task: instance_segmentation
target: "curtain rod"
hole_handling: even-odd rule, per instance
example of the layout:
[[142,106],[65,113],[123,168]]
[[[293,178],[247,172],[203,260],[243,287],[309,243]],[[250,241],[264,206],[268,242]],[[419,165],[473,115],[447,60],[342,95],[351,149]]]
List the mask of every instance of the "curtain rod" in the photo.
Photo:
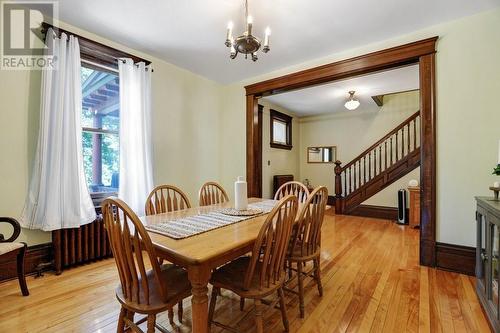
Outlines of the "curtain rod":
[[142,58],[125,52],[100,43],[79,35],[55,26],[45,22],[42,22],[42,33],[44,36],[51,27],[59,38],[62,32],[63,33],[77,37],[79,40],[82,53],[84,52],[90,55],[97,54],[104,55],[109,58],[113,58],[115,60],[120,60],[120,58],[131,58],[135,63],[139,62],[143,62],[147,65],[151,65],[151,61]]

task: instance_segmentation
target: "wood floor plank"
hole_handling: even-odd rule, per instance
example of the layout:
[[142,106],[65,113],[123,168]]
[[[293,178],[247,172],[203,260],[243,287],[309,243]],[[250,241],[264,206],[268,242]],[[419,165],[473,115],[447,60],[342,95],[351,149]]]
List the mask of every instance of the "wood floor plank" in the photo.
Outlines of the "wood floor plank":
[[[337,216],[328,214],[323,223],[321,265],[324,294],[321,298],[312,279],[305,279],[305,319],[299,318],[298,296],[285,292],[285,299],[291,332],[463,332],[490,332],[489,327],[474,290],[475,278],[419,266],[418,242],[419,238],[418,230],[400,226],[389,221],[359,217]],[[30,297],[22,297],[16,280],[0,283],[0,320],[2,332],[115,332],[119,309],[119,305],[114,295],[114,289],[119,281],[113,258],[72,269],[59,276],[47,273],[41,278],[28,277]],[[254,331],[253,302],[248,299],[242,312],[239,308],[239,297],[224,289],[218,300],[215,316],[217,320],[235,327],[242,332]],[[161,314],[157,320],[170,331],[181,332],[191,332],[190,299],[184,300],[184,319],[182,324],[177,321],[172,328],[165,313]],[[284,332],[279,310],[267,308],[264,314],[265,333]],[[296,288],[296,279],[290,282],[289,287]],[[213,327],[212,332],[223,332],[220,328]]]

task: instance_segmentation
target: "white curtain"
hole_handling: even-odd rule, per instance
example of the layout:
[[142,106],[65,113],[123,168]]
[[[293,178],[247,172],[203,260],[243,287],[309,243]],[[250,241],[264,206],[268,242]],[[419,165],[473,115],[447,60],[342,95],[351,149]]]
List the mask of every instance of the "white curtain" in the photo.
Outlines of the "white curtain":
[[153,189],[151,135],[151,70],[142,62],[136,64],[130,59],[121,59],[119,63],[120,95],[120,176],[119,197],[123,200],[139,215],[144,215],[145,201],[149,192]]
[[34,229],[41,229],[47,231],[65,228],[73,228],[93,221],[96,217],[95,210],[85,180],[83,166],[81,122],[82,100],[80,69],[80,52],[77,38],[63,34],[58,38],[50,28],[47,34],[48,49],[53,50],[55,69],[44,69],[42,75],[41,105],[38,143],[29,190],[21,219],[23,227]]

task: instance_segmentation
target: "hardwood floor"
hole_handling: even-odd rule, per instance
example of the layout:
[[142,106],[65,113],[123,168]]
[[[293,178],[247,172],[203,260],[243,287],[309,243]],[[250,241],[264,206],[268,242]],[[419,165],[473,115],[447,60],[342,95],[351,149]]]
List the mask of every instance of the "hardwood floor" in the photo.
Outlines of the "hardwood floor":
[[[291,332],[490,332],[489,327],[474,291],[474,278],[463,275],[418,266],[418,231],[382,220],[330,215],[325,217],[323,229],[321,266],[324,295],[321,299],[315,286],[310,280],[306,280],[305,295],[306,317],[302,321],[299,317],[297,296],[285,293]],[[0,284],[0,332],[115,332],[119,308],[113,292],[118,280],[113,258],[67,271],[58,277],[47,272],[44,277],[37,279],[29,277],[27,281],[31,296],[22,297],[16,280]],[[218,298],[215,319],[238,328],[242,332],[249,332],[253,330],[252,302],[247,300],[244,312],[239,311],[239,298],[227,291],[223,291],[223,297]],[[269,309],[264,316],[265,332],[283,332],[279,310]],[[173,329],[182,332],[190,332],[190,298],[184,302],[184,323]],[[159,321],[171,331],[166,314],[160,314]],[[219,328],[213,328],[213,332],[222,332]]]

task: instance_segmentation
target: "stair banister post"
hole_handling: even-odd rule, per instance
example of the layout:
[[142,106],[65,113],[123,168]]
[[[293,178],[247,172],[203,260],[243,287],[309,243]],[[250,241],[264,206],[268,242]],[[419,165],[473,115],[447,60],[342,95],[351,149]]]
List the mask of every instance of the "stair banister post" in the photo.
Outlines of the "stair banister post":
[[335,164],[334,173],[335,171],[335,210],[336,214],[342,214],[343,210],[343,206],[342,187],[342,180],[341,176],[342,172],[341,161],[338,160],[334,162]]

